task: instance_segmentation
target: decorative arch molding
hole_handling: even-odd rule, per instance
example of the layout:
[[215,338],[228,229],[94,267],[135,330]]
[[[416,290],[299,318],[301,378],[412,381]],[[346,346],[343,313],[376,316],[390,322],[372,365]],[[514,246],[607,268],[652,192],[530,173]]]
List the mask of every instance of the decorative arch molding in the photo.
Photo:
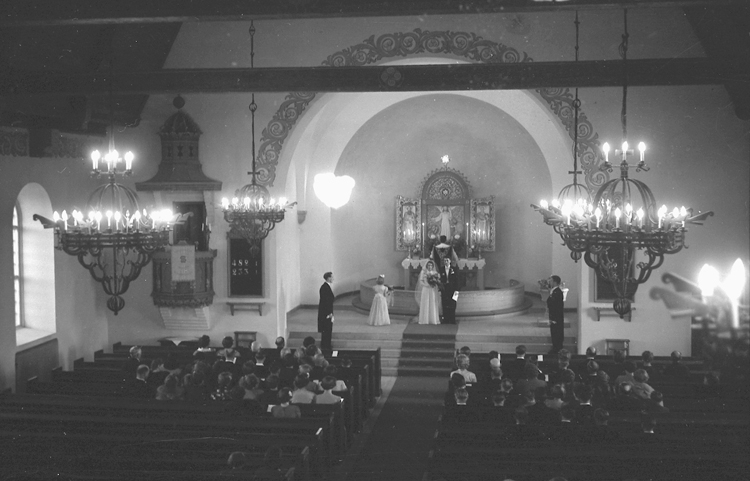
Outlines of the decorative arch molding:
[[461,171],[444,166],[431,172],[424,178],[419,187],[417,193],[417,197],[423,200],[460,200],[465,201],[471,198],[471,184]]
[[[331,67],[368,65],[390,58],[424,54],[460,57],[476,62],[491,63],[513,63],[534,61],[529,56],[503,44],[484,39],[474,33],[445,31],[430,32],[418,28],[411,32],[400,32],[382,35],[377,38],[373,35],[360,43],[329,55],[322,65]],[[290,92],[262,133],[258,155],[258,183],[272,187],[283,144],[309,104],[315,99],[317,92]],[[599,143],[598,136],[584,112],[579,109],[577,151],[587,187],[594,192],[609,179],[608,173],[600,170]],[[569,88],[536,89],[537,93],[566,129],[571,139],[574,139],[574,98]],[[383,69],[381,80],[384,90],[398,88],[400,74],[398,68],[388,67]]]

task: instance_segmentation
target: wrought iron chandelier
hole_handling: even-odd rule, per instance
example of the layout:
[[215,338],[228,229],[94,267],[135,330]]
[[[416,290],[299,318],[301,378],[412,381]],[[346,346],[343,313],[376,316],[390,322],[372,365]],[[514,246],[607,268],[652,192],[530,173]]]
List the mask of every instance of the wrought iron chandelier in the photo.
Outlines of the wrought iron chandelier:
[[[93,167],[92,176],[106,175],[107,183],[97,188],[89,197],[86,211],[74,209],[69,215],[65,209],[60,215],[56,210],[51,220],[37,214],[32,217],[40,222],[47,228],[54,228],[57,240],[57,248],[72,256],[76,256],[80,264],[87,269],[95,280],[101,283],[105,293],[110,296],[106,305],[116,315],[126,305],[122,295],[127,291],[130,283],[138,277],[143,267],[149,263],[155,251],[168,244],[171,225],[177,220],[169,210],[147,212],[139,206],[137,194],[131,189],[117,182],[117,176],[132,176],[133,153],[128,151],[122,159],[114,145],[113,123],[109,130],[109,152],[102,157],[98,149],[91,153]],[[101,170],[99,165],[101,159],[106,163],[106,170]],[[120,162],[124,163],[124,169],[117,170]]]
[[[635,166],[628,164],[627,158],[634,154],[627,141],[626,107],[627,103],[627,48],[628,44],[627,13],[625,9],[624,14],[624,30],[620,51],[623,61],[624,82],[621,119],[623,132],[622,150],[616,150],[614,154],[620,156],[620,176],[603,184],[590,202],[585,198],[544,201],[532,207],[542,214],[545,223],[553,227],[571,251],[571,258],[577,262],[582,258],[602,278],[612,283],[615,293],[613,308],[622,318],[631,311],[631,297],[639,285],[646,282],[653,271],[661,266],[665,255],[677,253],[685,247],[686,224],[702,224],[713,212],[693,214],[693,209],[675,208],[670,212],[664,204],[657,210],[655,197],[649,187],[641,181],[629,177],[629,170],[634,167],[636,172],[650,170],[645,161],[645,143],[638,143],[639,161]],[[605,159],[600,169],[613,172],[613,166],[609,161],[609,145],[605,142],[602,147]],[[640,250],[644,254],[636,256]]]
[[[257,109],[253,93],[249,109],[251,113],[252,143],[252,171],[247,173],[252,176],[251,183],[244,186],[236,191],[231,201],[226,196],[222,200],[222,207],[225,219],[230,225],[230,236],[238,236],[246,239],[251,246],[251,251],[254,255],[258,253],[260,242],[267,237],[276,224],[284,220],[286,210],[294,206],[296,202],[289,202],[286,198],[282,197],[277,200],[271,197],[268,191],[264,186],[257,183],[257,176],[260,172],[256,168],[255,133],[255,113]],[[250,64],[254,69],[254,39],[255,29],[252,20],[249,30],[251,41]]]

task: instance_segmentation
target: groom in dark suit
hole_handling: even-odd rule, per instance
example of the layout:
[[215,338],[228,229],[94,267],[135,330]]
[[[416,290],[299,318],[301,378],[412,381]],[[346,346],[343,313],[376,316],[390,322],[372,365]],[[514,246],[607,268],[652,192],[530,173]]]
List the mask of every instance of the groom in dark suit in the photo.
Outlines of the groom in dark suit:
[[331,350],[332,329],[334,320],[333,312],[334,296],[331,286],[333,281],[333,276],[332,272],[326,272],[323,277],[325,281],[321,286],[319,292],[320,297],[318,313],[318,330],[321,334],[321,350]]
[[548,280],[550,287],[550,293],[547,301],[547,305],[549,316],[550,326],[550,330],[552,341],[552,349],[550,352],[554,354],[563,348],[564,328],[564,298],[562,290],[560,287],[561,279],[558,275],[552,275]]
[[440,275],[443,286],[441,293],[441,297],[443,312],[443,323],[448,324],[455,324],[456,301],[452,298],[457,288],[457,275],[451,264],[451,259],[446,257],[443,261],[444,265]]

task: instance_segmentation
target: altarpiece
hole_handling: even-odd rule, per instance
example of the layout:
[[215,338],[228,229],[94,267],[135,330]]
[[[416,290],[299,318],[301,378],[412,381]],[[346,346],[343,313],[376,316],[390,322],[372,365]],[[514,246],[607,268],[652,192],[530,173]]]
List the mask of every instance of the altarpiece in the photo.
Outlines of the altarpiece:
[[448,167],[446,157],[443,157],[443,167],[430,172],[423,181],[415,198],[396,196],[396,251],[407,251],[407,258],[401,263],[405,270],[405,288],[410,289],[414,287],[419,271],[429,261],[434,248],[441,242],[441,237],[445,236],[445,242],[455,254],[452,262],[459,267],[459,285],[468,289],[484,289],[482,268],[485,264],[480,253],[495,250],[495,223],[494,196],[475,199],[471,198],[471,187],[467,178],[459,171]]

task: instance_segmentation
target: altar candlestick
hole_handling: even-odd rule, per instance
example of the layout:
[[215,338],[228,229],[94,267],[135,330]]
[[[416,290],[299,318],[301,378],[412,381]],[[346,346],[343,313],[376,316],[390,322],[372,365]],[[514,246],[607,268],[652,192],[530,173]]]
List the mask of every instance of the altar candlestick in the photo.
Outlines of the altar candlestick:
[[469,222],[467,222],[466,225],[465,235],[466,235],[466,257],[468,260],[469,254]]

